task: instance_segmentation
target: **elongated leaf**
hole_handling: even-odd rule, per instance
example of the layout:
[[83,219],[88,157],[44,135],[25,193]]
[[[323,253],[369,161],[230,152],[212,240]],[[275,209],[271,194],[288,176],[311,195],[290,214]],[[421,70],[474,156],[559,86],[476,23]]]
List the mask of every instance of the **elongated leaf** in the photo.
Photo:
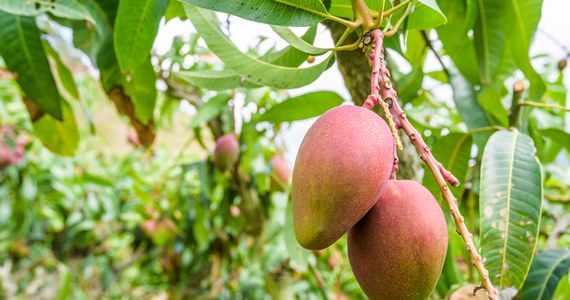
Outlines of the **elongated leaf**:
[[220,91],[234,88],[238,87],[242,85],[242,81],[241,77],[234,72],[230,70],[200,70],[198,71],[182,71],[174,73],[174,76],[184,81],[198,86],[209,90]]
[[215,0],[182,0],[180,1],[200,7],[205,8],[238,16],[252,21],[274,25],[287,26],[308,26],[316,24],[324,19],[322,15],[327,13],[324,6],[321,1],[307,0],[227,0],[223,1]]
[[498,122],[501,126],[508,127],[508,113],[506,109],[502,104],[501,100],[502,96],[499,91],[489,87],[490,88],[485,88],[479,93],[478,98],[478,102],[480,106],[491,114]]
[[515,131],[500,131],[492,135],[485,148],[482,160],[480,184],[480,199],[481,253],[492,282],[500,288],[512,288],[519,289],[527,276],[537,243],[541,211],[542,191],[542,177],[540,164],[535,156],[536,151],[530,137],[515,130]]
[[231,43],[220,29],[218,21],[215,16],[211,12],[189,5],[185,5],[186,12],[199,33],[206,42],[208,46],[225,64],[227,68],[231,69],[248,80],[256,84],[279,88],[294,88],[304,86],[312,82],[318,78],[322,72],[332,65],[334,58],[332,54],[322,62],[311,67],[302,69],[278,66],[260,60],[242,52]]
[[[449,70],[449,81],[453,91],[454,101],[458,111],[462,119],[470,130],[478,128],[490,126],[490,119],[485,112],[480,106],[477,101],[476,95],[473,87],[458,71],[454,66],[450,65],[447,69]],[[480,134],[475,136],[475,141],[480,150],[482,149],[488,137],[488,133],[484,135]]]
[[503,53],[504,41],[505,37],[503,32],[502,27],[504,21],[505,5],[504,1],[484,0],[478,0],[478,4],[479,12],[476,25],[474,31],[475,44],[476,48],[482,76],[485,85],[491,83],[498,68]]
[[223,110],[228,108],[228,102],[231,98],[231,96],[227,94],[218,94],[210,99],[198,108],[197,112],[192,121],[189,128],[195,128],[209,121],[221,113]]
[[58,17],[77,20],[82,20],[82,19],[90,21],[91,23],[95,23],[83,5],[76,0],[55,0],[51,1],[39,0],[4,0],[0,2],[0,10],[16,15],[25,16],[36,16],[43,13],[49,12]]
[[416,4],[412,13],[408,16],[407,25],[407,29],[429,29],[437,27],[446,23],[448,18],[444,15],[441,11],[436,1],[434,0],[418,0],[417,4]]
[[[471,84],[475,85],[479,84],[479,71],[476,52],[474,43],[468,33],[473,27],[476,16],[476,5],[473,4],[474,0],[465,1],[461,0],[450,0],[448,1],[440,1],[441,9],[448,19],[446,24],[436,28],[437,33],[442,43],[446,53],[452,60],[461,73]],[[474,9],[469,7],[475,7]]]
[[[203,88],[211,90],[220,91],[235,88],[242,86],[251,87],[257,86],[246,80],[232,70],[201,70],[199,71],[182,71],[172,74],[176,77],[191,84],[197,85]],[[279,51],[267,54],[259,59],[265,61],[271,64],[289,67],[297,67],[307,60],[308,55],[291,46],[287,46]],[[300,38],[309,43],[313,43],[316,33],[317,26],[313,26]]]
[[344,100],[337,93],[328,91],[320,91],[306,94],[288,99],[272,107],[263,114],[256,118],[256,121],[268,121],[273,123],[288,122],[305,119],[318,116],[330,109],[341,104]]
[[114,31],[114,43],[118,62],[123,73],[131,73],[149,59],[152,46],[159,27],[160,20],[164,13],[168,4],[168,0],[120,0]]
[[287,27],[277,26],[270,26],[280,37],[286,41],[292,46],[297,49],[305,53],[315,55],[320,55],[330,51],[330,49],[326,49],[313,46],[312,44],[308,43],[303,39],[295,34],[292,30]]
[[[505,35],[513,57],[519,67],[531,83],[529,91],[530,100],[540,100],[546,89],[545,84],[541,77],[534,69],[531,64],[529,54],[530,44],[541,17],[542,5],[542,0],[510,0],[505,2],[505,7],[506,11],[504,16],[503,23],[505,33],[512,33]],[[512,34],[513,30],[517,34]]]
[[143,123],[146,124],[153,119],[153,114],[155,106],[157,94],[156,83],[156,74],[150,60],[146,60],[141,66],[134,70],[131,80],[124,83],[125,93],[131,97],[135,110],[135,117]]
[[74,114],[72,108],[64,99],[61,100],[63,116],[63,121],[57,120],[46,114],[33,123],[33,128],[34,134],[42,143],[48,149],[53,152],[63,156],[73,156],[79,144],[79,132]]
[[[330,3],[330,8],[328,8],[329,13],[336,16],[349,19],[354,19],[354,13],[352,7],[351,0],[330,0],[331,4]],[[367,7],[373,12],[378,12],[380,9],[381,0],[365,0]],[[392,4],[390,0],[385,0],[385,5],[384,10],[388,9],[392,7]]]
[[546,251],[541,253],[535,257],[530,269],[528,276],[519,294],[522,300],[551,300],[561,278],[568,274],[570,267],[570,249],[566,248],[559,248]]
[[[431,150],[435,158],[462,183],[465,181],[467,174],[473,140],[471,134],[455,133],[451,133],[436,142]],[[441,195],[439,187],[435,179],[430,172],[428,167],[424,165],[424,176],[422,184],[423,185],[428,188],[433,195]],[[462,188],[451,188],[452,192],[457,199],[461,194]]]
[[33,17],[24,17],[11,15],[0,11],[0,53],[9,69],[13,72],[17,74],[17,81],[24,92],[28,95],[32,102],[36,103],[40,109],[58,119],[62,118],[60,103],[60,96],[54,79],[52,75],[46,55],[43,49],[40,33]]

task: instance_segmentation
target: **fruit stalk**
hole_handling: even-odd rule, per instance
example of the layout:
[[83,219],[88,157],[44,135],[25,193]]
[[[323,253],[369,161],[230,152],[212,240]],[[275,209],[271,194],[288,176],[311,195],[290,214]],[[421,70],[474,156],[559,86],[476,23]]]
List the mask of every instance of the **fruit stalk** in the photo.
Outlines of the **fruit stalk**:
[[453,195],[448,186],[447,182],[454,186],[459,185],[459,181],[436,160],[423,140],[419,133],[408,120],[405,113],[398,103],[398,97],[396,91],[392,88],[392,84],[390,78],[390,74],[386,66],[382,47],[384,36],[380,30],[374,29],[369,33],[371,38],[370,46],[371,50],[367,52],[372,66],[372,78],[377,81],[372,82],[372,94],[362,106],[370,108],[376,103],[380,103],[383,107],[388,106],[391,117],[395,124],[396,129],[403,129],[417,149],[420,154],[420,158],[425,162],[434,176],[438,184],[444,199],[448,204],[450,208],[450,212],[457,226],[457,232],[462,236],[473,263],[483,280],[480,288],[484,288],[488,291],[490,300],[496,300],[498,295],[489,278],[489,273],[485,268],[483,264],[482,259],[475,247],[472,234],[468,230],[465,224],[464,219],[459,210],[457,200]]

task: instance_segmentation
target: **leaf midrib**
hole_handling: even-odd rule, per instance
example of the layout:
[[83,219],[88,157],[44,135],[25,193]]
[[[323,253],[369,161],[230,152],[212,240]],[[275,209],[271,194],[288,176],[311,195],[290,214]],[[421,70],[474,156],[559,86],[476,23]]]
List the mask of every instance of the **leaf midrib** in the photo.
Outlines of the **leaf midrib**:
[[133,54],[135,47],[139,41],[139,35],[142,23],[146,19],[146,15],[148,8],[150,4],[153,0],[147,0],[144,7],[143,12],[143,13],[140,18],[136,29],[135,39],[132,44],[131,47],[129,55],[128,67],[125,68],[129,71],[133,71],[129,69],[132,67],[132,60]]
[[484,75],[487,80],[489,76],[488,71],[489,73],[489,64],[490,66],[489,59],[489,43],[488,39],[485,38],[488,37],[487,32],[487,24],[485,16],[485,7],[483,1],[484,0],[478,0],[480,16],[483,40],[483,48],[484,56],[483,54],[484,66]]
[[503,257],[501,265],[501,276],[499,284],[501,288],[503,285],[503,281],[505,277],[504,274],[505,270],[504,266],[506,259],[507,251],[507,246],[509,238],[509,231],[510,209],[511,198],[512,182],[512,173],[514,162],[515,151],[516,147],[516,143],[519,132],[514,130],[513,135],[513,140],[512,145],[509,165],[508,172],[508,185],[506,198],[507,202],[507,206],[506,209],[507,215],[505,223],[505,239],[503,247]]

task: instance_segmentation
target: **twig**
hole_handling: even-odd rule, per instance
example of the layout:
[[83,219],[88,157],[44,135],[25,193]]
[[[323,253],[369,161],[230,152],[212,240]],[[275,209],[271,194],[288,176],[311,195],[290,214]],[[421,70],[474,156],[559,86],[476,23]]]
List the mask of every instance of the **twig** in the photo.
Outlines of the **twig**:
[[537,102],[531,101],[522,101],[518,103],[521,106],[529,106],[541,108],[551,109],[558,110],[566,112],[570,112],[570,108],[567,108],[559,105],[555,105],[544,103]]
[[421,33],[428,47],[432,52],[435,56],[436,58],[439,62],[443,69],[443,70],[448,77],[449,77],[449,72],[446,67],[442,59],[439,54],[435,49],[425,30],[422,30]]
[[406,8],[406,9],[401,17],[397,20],[395,24],[390,30],[386,30],[385,28],[384,32],[383,30],[384,36],[388,37],[392,36],[396,33],[399,28],[399,27],[408,14],[412,6],[411,3],[409,3]]
[[522,98],[524,90],[524,85],[521,81],[517,81],[513,86],[513,93],[510,112],[509,119],[509,127],[518,127],[520,118],[520,108],[521,104],[520,99]]
[[[419,151],[420,157],[426,164],[434,176],[439,186],[443,196],[450,208],[450,212],[457,226],[457,232],[462,236],[473,263],[483,280],[481,287],[487,289],[491,300],[497,300],[498,295],[489,278],[489,273],[485,268],[483,264],[482,259],[475,247],[472,235],[466,227],[464,218],[459,211],[457,199],[452,194],[446,182],[448,182],[455,186],[460,182],[435,159],[419,133],[411,124],[408,120],[405,113],[399,105],[396,91],[392,87],[390,79],[390,75],[385,63],[383,55],[371,56],[374,76],[374,70],[380,70],[379,75],[373,77],[378,79],[378,85],[384,87],[380,90],[381,102],[391,102],[390,111],[398,128],[402,128]],[[384,36],[380,30],[373,30],[371,33],[373,43],[376,49],[382,48],[383,40]]]

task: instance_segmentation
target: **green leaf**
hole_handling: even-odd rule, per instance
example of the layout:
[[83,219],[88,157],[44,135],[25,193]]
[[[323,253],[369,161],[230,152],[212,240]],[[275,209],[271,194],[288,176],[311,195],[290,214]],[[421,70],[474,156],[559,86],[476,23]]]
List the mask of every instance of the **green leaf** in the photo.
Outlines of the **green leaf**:
[[40,34],[33,17],[22,17],[0,12],[0,53],[9,69],[13,72],[17,74],[17,81],[24,92],[28,95],[32,102],[36,103],[40,109],[56,118],[61,120],[62,116],[60,104],[60,96],[42,45]]
[[321,1],[307,0],[227,0],[223,1],[215,0],[181,0],[182,2],[209,9],[230,14],[253,21],[263,23],[282,26],[308,26],[313,25],[323,20],[323,15],[327,14],[326,10]]
[[502,98],[500,92],[495,90],[494,88],[488,87],[490,88],[485,88],[479,93],[478,98],[478,102],[480,106],[498,120],[499,124],[504,127],[508,127],[508,113],[506,109],[502,104],[501,99]]
[[297,36],[292,30],[287,27],[277,26],[272,25],[271,27],[278,35],[292,46],[297,49],[305,53],[315,55],[321,55],[331,50],[329,49],[325,49],[313,46],[312,44],[308,43],[302,38]]
[[427,55],[428,49],[425,41],[421,31],[417,30],[408,30],[406,35],[405,40],[406,47],[405,56],[412,66],[412,67],[416,67],[421,70],[421,66],[422,66]]
[[168,0],[120,0],[114,31],[114,43],[118,62],[122,72],[129,74],[139,67],[149,59],[152,46],[159,28],[159,24],[168,4]]
[[570,153],[570,133],[564,131],[564,130],[557,128],[547,128],[539,131],[542,135],[547,137],[553,140],[561,145],[565,148],[568,153]]
[[[233,71],[229,70],[201,70],[197,71],[182,71],[174,73],[173,76],[191,84],[193,84],[209,90],[220,91],[235,88],[242,86],[251,87],[256,87],[253,83],[247,81]],[[290,46],[288,46],[277,52],[272,52],[260,58],[260,60],[265,61],[271,64],[289,67],[297,67],[307,60],[308,55]],[[305,41],[310,43],[314,42],[317,26],[311,26],[301,38]]]
[[297,241],[295,236],[293,224],[292,202],[287,200],[286,220],[285,219],[284,233],[285,245],[290,257],[294,267],[299,271],[303,272],[307,270],[308,264],[308,259],[311,254],[311,251],[305,249],[300,246]]
[[228,102],[231,98],[230,94],[221,93],[209,99],[209,100],[199,107],[196,114],[193,118],[190,124],[190,128],[195,128],[209,121],[220,114],[223,110],[228,108]]
[[255,84],[279,88],[295,88],[307,85],[317,79],[334,61],[334,55],[331,55],[322,62],[313,66],[303,69],[279,66],[267,63],[242,52],[231,43],[224,34],[219,27],[219,23],[215,15],[208,11],[189,5],[184,5],[187,13],[198,32],[206,42],[208,46],[225,64],[227,68],[231,69],[247,80]]
[[4,0],[0,2],[0,10],[11,14],[25,16],[36,16],[40,14],[49,12],[58,17],[77,20],[87,20],[94,24],[95,22],[91,17],[89,13],[81,3],[76,0],[55,0],[51,1],[39,0]]
[[521,287],[528,273],[537,243],[541,210],[542,192],[543,194],[541,167],[535,155],[536,151],[531,138],[526,135],[516,131],[499,131],[492,135],[484,150],[482,161],[480,179],[480,212],[481,252],[485,266],[489,272],[492,283],[501,288],[511,287],[517,289]]
[[[476,95],[473,87],[458,71],[453,65],[449,65],[447,68],[449,72],[449,81],[453,91],[454,102],[461,117],[470,131],[471,130],[478,128],[490,126],[489,118],[480,106],[477,101]],[[477,135],[475,137],[475,141],[480,150],[483,148],[487,136]]]
[[[352,7],[351,0],[332,0],[329,10],[329,13],[336,16],[349,19],[354,19],[354,13]],[[378,12],[381,3],[380,0],[365,0],[367,7],[373,12]],[[390,8],[393,6],[389,0],[385,0],[385,10]]]
[[[466,180],[467,174],[473,140],[471,134],[456,133],[452,133],[437,141],[433,146],[431,150],[435,158],[462,183]],[[430,172],[428,167],[424,165],[424,176],[422,184],[423,185],[428,188],[433,195],[440,195],[440,189],[435,179]],[[457,199],[459,199],[463,189],[461,188],[451,188],[452,192]]]
[[48,115],[43,116],[32,124],[33,126],[34,135],[39,139],[46,148],[53,152],[63,156],[73,156],[79,144],[79,132],[73,111],[70,105],[65,100],[61,99],[63,117],[63,121],[59,121]]
[[507,45],[510,46],[511,53],[518,66],[530,82],[529,96],[531,100],[540,100],[546,89],[545,83],[540,75],[536,72],[531,64],[529,54],[530,44],[541,17],[542,5],[543,0],[511,0],[505,1],[505,12],[503,18],[503,25]]
[[503,30],[504,14],[505,1],[483,0],[478,0],[479,13],[474,31],[475,44],[477,52],[481,76],[484,84],[489,84],[492,82],[500,63],[503,52],[504,42],[505,38]]
[[450,57],[463,76],[473,85],[479,84],[479,71],[476,51],[474,42],[469,36],[469,32],[473,27],[476,16],[476,6],[473,0],[466,1],[466,5],[463,0],[449,0],[447,1],[440,1],[440,5],[443,13],[447,16],[448,20],[446,24],[436,28],[437,34],[441,41],[446,54]]
[[182,80],[191,84],[196,85],[202,88],[215,91],[221,91],[230,89],[238,87],[242,85],[242,78],[234,72],[230,70],[200,70],[198,71],[180,71],[173,74],[175,78],[178,78]]
[[407,29],[431,29],[437,27],[446,23],[447,19],[440,9],[436,1],[434,0],[418,0],[412,12],[407,18]]
[[135,117],[143,123],[146,124],[153,119],[153,114],[156,102],[157,93],[156,84],[156,74],[150,60],[147,60],[133,72],[131,80],[124,82],[125,93],[131,97],[135,110]]
[[547,300],[552,299],[554,293],[560,281],[560,279],[567,275],[570,269],[570,249],[566,248],[560,248],[556,249],[548,250],[537,255],[532,263],[528,276],[519,294],[522,300]]
[[433,79],[438,81],[441,83],[447,84],[449,83],[449,79],[445,71],[443,70],[439,70],[437,71],[432,71],[425,74]]
[[418,91],[421,89],[424,76],[424,74],[421,68],[413,68],[411,72],[402,76],[396,83],[396,86],[398,90],[398,97],[402,100],[404,104],[410,102],[418,96]]
[[58,86],[59,90],[64,98],[69,99],[79,100],[79,93],[75,82],[72,74],[65,64],[62,61],[59,55],[51,46],[47,41],[44,41],[43,44],[46,51],[49,56],[53,61],[53,65],[55,68],[55,79]]
[[318,92],[313,92],[288,99],[270,108],[266,112],[254,120],[258,122],[267,121],[274,123],[289,122],[310,118],[318,116],[330,109],[341,104],[344,100],[337,93],[328,91],[320,91]]

